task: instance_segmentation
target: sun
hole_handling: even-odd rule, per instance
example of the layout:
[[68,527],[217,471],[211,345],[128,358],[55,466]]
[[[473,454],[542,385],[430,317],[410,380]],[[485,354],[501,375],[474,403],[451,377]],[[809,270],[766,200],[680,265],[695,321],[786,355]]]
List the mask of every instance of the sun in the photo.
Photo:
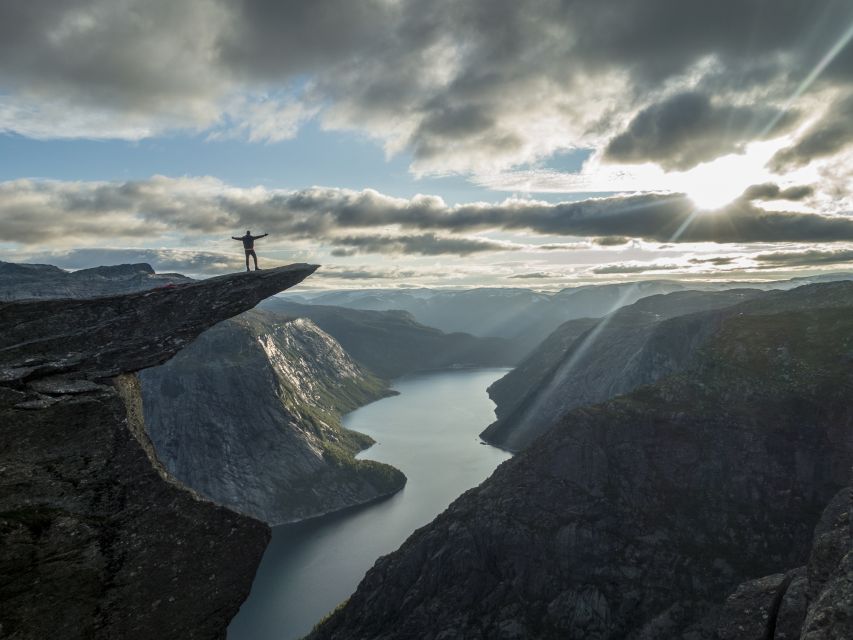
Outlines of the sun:
[[744,153],[727,155],[710,162],[701,164],[688,171],[670,175],[673,188],[686,194],[699,210],[716,210],[736,200],[749,186],[772,180],[773,176],[767,171],[765,164],[779,146],[778,142],[770,143],[755,143],[748,146]]
[[725,206],[735,200],[743,192],[747,185],[742,188],[738,187],[732,187],[728,184],[708,181],[706,184],[699,184],[685,191],[690,201],[695,205],[698,210],[705,211],[717,210]]

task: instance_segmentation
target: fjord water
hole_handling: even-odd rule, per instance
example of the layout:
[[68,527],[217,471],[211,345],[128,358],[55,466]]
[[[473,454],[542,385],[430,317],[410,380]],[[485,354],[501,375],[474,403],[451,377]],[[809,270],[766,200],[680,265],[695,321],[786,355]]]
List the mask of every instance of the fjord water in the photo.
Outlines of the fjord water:
[[302,637],[323,617],[353,592],[364,574],[380,556],[395,550],[414,530],[428,523],[460,494],[483,481],[510,454],[479,442],[478,433],[494,419],[493,405],[485,389],[508,370],[498,368],[436,372],[398,379],[393,385],[400,395],[377,401],[345,416],[344,426],[373,436],[378,443],[358,456],[392,464],[403,471],[409,479],[405,488],[394,496],[379,503],[293,525],[274,527],[272,538],[253,585],[252,592],[228,630],[228,640],[291,640]]

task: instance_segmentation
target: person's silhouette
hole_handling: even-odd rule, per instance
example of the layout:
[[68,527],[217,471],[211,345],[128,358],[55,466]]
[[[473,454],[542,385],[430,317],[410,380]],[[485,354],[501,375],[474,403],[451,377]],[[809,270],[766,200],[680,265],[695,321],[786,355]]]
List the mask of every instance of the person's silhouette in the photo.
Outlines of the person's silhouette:
[[245,250],[246,270],[250,272],[250,267],[249,258],[252,257],[254,261],[255,270],[259,270],[257,256],[254,250],[254,241],[267,236],[269,234],[265,233],[257,236],[252,236],[250,230],[247,230],[245,235],[241,237],[232,237],[233,240],[242,241]]

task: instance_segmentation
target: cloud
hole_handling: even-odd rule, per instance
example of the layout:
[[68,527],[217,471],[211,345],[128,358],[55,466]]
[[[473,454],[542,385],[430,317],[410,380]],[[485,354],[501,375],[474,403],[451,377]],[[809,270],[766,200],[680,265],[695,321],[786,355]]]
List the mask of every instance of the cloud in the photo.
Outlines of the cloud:
[[[244,267],[243,255],[235,254],[226,254],[204,251],[165,249],[107,249],[84,248],[65,251],[43,252],[27,255],[27,262],[42,262],[73,270],[88,268],[94,265],[111,265],[145,263],[149,264],[158,272],[175,272],[192,275],[212,275],[236,271]],[[277,266],[284,263],[277,261],[267,261],[268,266]]]
[[693,258],[689,260],[689,263],[698,265],[709,264],[716,266],[724,266],[732,264],[735,262],[736,258],[731,256],[714,256],[716,257],[704,258]]
[[765,183],[750,186],[746,189],[740,198],[748,201],[759,200],[777,200],[800,201],[814,194],[814,187],[807,185],[800,185],[788,187],[783,189],[778,185],[774,183]]
[[548,243],[533,245],[529,248],[533,250],[542,251],[577,251],[591,248],[590,247],[590,243],[586,241],[582,241],[578,242],[568,242]]
[[333,255],[354,255],[358,253],[437,255],[450,255],[467,256],[475,253],[519,250],[524,246],[506,242],[500,242],[475,238],[438,236],[434,234],[421,234],[419,235],[356,235],[340,237],[335,236],[329,240],[330,244],[347,249],[333,251]]
[[[698,212],[686,195],[646,193],[552,204],[540,201],[511,199],[496,204],[478,203],[450,206],[439,197],[419,195],[410,199],[389,197],[373,190],[356,191],[318,187],[291,192],[234,188],[212,179],[173,179],[156,177],[145,181],[93,183],[22,180],[0,183],[0,238],[28,246],[67,248],[105,243],[166,244],[165,239],[194,246],[214,238],[225,240],[246,228],[271,234],[266,243],[308,241],[364,251],[463,254],[515,248],[515,244],[449,235],[483,231],[530,232],[546,236],[638,238],[658,242],[716,242],[720,243],[853,241],[853,216],[763,210],[742,198],[716,211]],[[356,239],[357,234],[374,231],[373,236]]]
[[[0,129],[35,137],[117,137],[134,139],[182,129],[211,131],[215,137],[241,136],[251,140],[280,140],[292,135],[305,120],[316,116],[324,128],[354,130],[377,139],[389,153],[409,151],[415,172],[479,172],[539,161],[560,150],[582,147],[599,149],[621,131],[629,137],[613,144],[613,152],[632,159],[647,157],[668,166],[681,166],[739,149],[747,140],[763,135],[750,125],[781,108],[853,19],[849,2],[786,0],[723,0],[714,3],[678,0],[616,0],[600,3],[523,0],[365,0],[320,0],[296,3],[267,0],[47,0],[27,3],[14,0],[0,4]],[[848,46],[825,68],[814,89],[849,91],[853,57]],[[693,110],[674,109],[684,126],[676,136],[650,126],[673,121],[665,106],[681,96],[716,96]]]
[[[151,265],[157,273],[174,272],[195,277],[208,277],[245,269],[244,256],[238,253],[230,254],[207,251],[168,249],[114,249],[82,248],[65,251],[39,252],[22,255],[14,259],[19,262],[51,264],[65,269],[74,270],[89,268],[93,266],[146,263]],[[403,279],[430,277],[443,275],[433,270],[395,267],[389,268],[378,268],[361,265],[351,266],[336,264],[323,264],[314,277],[328,281],[377,280],[393,280],[398,282]],[[270,268],[291,263],[261,255],[261,265]]]
[[216,64],[219,37],[229,22],[223,3],[198,0],[175,2],[164,0],[48,0],[36,3],[12,1],[0,4],[0,93],[0,128],[35,137],[118,137],[136,139],[170,128],[205,127],[215,122],[221,115],[220,101],[234,84],[232,73]]
[[549,279],[565,277],[565,273],[551,272],[545,272],[542,271],[538,272],[532,272],[513,275],[508,277],[511,279]]
[[631,263],[616,263],[593,268],[591,272],[597,275],[630,274],[637,274],[649,272],[660,271],[682,270],[686,268],[682,265],[672,264],[661,264],[645,263],[641,264]]
[[619,236],[603,236],[599,237],[593,238],[593,242],[598,245],[606,247],[613,246],[620,246],[626,244],[631,241],[631,238]]
[[760,254],[753,258],[765,268],[813,266],[848,263],[853,262],[853,249],[821,250],[814,249],[805,251],[777,252]]
[[849,95],[845,98],[838,99],[827,110],[825,114],[792,145],[777,152],[770,161],[769,166],[776,171],[782,171],[803,166],[818,158],[834,155],[853,143],[853,95]]
[[380,269],[364,266],[353,267],[337,265],[324,265],[315,273],[323,280],[393,280],[398,283],[404,279],[430,277],[443,275],[434,271],[399,268]]
[[[604,150],[605,160],[624,163],[656,162],[665,169],[685,171],[701,163],[731,153],[743,153],[746,142],[776,134],[794,121],[794,117],[774,108],[762,106],[743,106],[719,104],[706,94],[694,90],[676,94],[645,108],[636,115],[625,130],[610,140]],[[777,122],[771,130],[762,131],[769,122]]]

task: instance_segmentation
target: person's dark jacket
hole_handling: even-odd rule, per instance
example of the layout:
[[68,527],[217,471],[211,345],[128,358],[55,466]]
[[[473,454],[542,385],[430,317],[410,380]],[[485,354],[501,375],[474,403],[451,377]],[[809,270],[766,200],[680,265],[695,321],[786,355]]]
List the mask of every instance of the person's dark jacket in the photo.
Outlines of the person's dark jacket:
[[267,233],[257,236],[253,236],[249,234],[239,237],[232,237],[232,239],[242,241],[245,251],[253,250],[254,246],[254,240],[262,238],[268,235]]

